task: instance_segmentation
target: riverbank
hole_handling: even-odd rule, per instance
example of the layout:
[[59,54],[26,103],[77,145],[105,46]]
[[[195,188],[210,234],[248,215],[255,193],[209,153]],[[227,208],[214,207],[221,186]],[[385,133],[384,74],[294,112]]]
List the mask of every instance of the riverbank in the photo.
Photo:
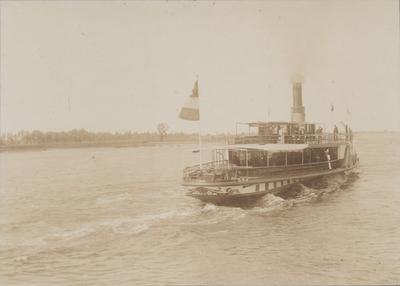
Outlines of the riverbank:
[[178,146],[181,144],[185,144],[196,143],[196,141],[189,140],[176,142],[176,141],[150,142],[137,140],[139,141],[118,141],[84,142],[78,142],[56,143],[46,144],[24,145],[5,145],[0,147],[0,152],[13,152],[36,151],[44,151],[50,149],[71,149],[78,148],[76,149],[89,148],[117,148],[140,147],[147,147],[170,146]]
[[[12,145],[4,145],[0,146],[0,152],[13,152],[36,151],[44,151],[50,149],[55,149],[102,148],[117,148],[140,147],[158,147],[177,146],[185,144],[196,144],[198,143],[197,139],[179,140],[165,140],[161,142],[159,141],[132,140],[120,141],[103,141],[81,142],[67,142],[61,143],[39,144],[30,144],[22,145],[18,144]],[[356,139],[359,137],[365,139],[369,137],[374,138],[377,136],[384,140],[389,140],[391,144],[400,140],[400,132],[358,132],[354,134]],[[202,142],[206,144],[211,142],[213,138],[209,137],[210,138],[202,138]]]

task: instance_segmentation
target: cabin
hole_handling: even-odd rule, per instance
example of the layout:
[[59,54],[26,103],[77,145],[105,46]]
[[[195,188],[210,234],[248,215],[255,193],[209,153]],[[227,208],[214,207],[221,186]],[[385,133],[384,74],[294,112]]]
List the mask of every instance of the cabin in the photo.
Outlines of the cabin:
[[202,149],[202,164],[198,163],[199,157],[199,150],[188,150],[185,159],[185,166],[183,174],[184,180],[199,180],[208,182],[236,180],[242,178],[250,179],[255,178],[269,177],[285,173],[285,175],[294,174],[305,174],[311,172],[320,172],[337,169],[343,166],[343,159],[345,156],[346,146],[311,146],[308,144],[266,144],[262,145],[256,144],[235,144],[233,145],[215,146],[211,148]]

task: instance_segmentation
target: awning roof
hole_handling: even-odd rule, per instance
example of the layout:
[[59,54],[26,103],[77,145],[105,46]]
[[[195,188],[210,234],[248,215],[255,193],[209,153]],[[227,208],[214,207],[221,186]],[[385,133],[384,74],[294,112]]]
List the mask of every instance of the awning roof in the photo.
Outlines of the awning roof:
[[251,149],[269,151],[294,151],[303,150],[308,147],[309,147],[309,144],[266,144],[262,145],[258,144],[235,144],[233,145],[218,145],[211,147],[214,149],[228,149],[232,150],[245,149]]

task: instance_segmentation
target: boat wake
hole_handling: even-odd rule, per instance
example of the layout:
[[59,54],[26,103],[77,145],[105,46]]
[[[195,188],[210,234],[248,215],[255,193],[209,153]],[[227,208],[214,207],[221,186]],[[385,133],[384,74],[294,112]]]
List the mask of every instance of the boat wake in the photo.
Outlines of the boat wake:
[[307,203],[317,203],[324,200],[329,197],[331,193],[343,188],[344,185],[350,181],[348,180],[353,180],[359,176],[355,173],[351,173],[350,175],[340,174],[334,174],[330,175],[320,178],[315,179],[307,183],[303,184],[299,184],[295,185],[274,195],[284,200],[292,202],[292,205],[299,205]]
[[[343,186],[358,177],[357,173],[353,173],[348,176],[343,174],[335,174],[316,179],[305,184],[297,184],[274,195],[269,193],[253,204],[239,207],[221,206],[200,202],[194,202],[189,199],[186,203],[178,202],[172,205],[159,208],[154,210],[149,213],[142,213],[139,217],[135,217],[128,225],[124,225],[126,229],[121,230],[123,233],[138,234],[146,231],[152,228],[161,226],[167,224],[171,226],[188,225],[212,225],[217,224],[222,221],[232,221],[239,220],[253,213],[269,213],[283,211],[287,210],[295,206],[321,202],[327,200],[331,194],[343,188]],[[178,192],[176,188],[174,189],[164,189],[166,193]],[[178,193],[181,196],[184,190],[179,189]]]
[[254,208],[248,210],[252,212],[262,213],[266,213],[276,211],[280,211],[288,209],[292,207],[293,206],[293,202],[291,200],[287,200],[278,196],[276,196],[272,194],[268,194],[261,199],[260,199],[254,207]]

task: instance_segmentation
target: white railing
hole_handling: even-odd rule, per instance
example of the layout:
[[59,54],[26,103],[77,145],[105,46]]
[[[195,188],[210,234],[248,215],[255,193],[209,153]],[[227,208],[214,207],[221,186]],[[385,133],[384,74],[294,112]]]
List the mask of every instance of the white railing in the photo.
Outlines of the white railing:
[[[354,140],[352,134],[330,133],[318,134],[313,134],[297,135],[285,135],[285,144],[302,144],[329,143],[346,143],[350,140]],[[216,145],[223,145],[246,144],[272,144],[281,143],[280,135],[235,135],[231,136],[215,137],[213,143]]]

